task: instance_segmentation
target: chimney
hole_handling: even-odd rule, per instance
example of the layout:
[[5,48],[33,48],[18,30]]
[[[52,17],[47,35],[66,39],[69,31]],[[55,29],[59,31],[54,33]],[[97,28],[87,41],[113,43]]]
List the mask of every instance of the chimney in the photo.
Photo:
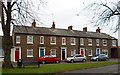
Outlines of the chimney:
[[87,27],[84,27],[83,30],[85,32],[87,32]]
[[97,30],[96,28],[96,32],[99,33],[100,33],[101,28],[100,30],[99,26]]
[[34,18],[34,21],[32,23],[32,27],[36,27],[36,23]]
[[55,29],[55,23],[54,21],[51,28]]
[[68,30],[72,30],[72,26],[68,26]]

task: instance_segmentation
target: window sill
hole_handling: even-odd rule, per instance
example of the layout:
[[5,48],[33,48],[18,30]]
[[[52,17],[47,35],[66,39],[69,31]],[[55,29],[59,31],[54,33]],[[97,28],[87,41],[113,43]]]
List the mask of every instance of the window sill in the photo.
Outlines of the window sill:
[[32,58],[34,56],[26,56]]
[[16,44],[20,44],[20,42],[16,42]]
[[92,44],[88,44],[88,46],[92,46]]
[[56,45],[56,43],[49,43],[52,45]]
[[91,56],[93,55],[89,55],[87,56]]
[[75,44],[70,44],[73,45],[77,45]]
[[43,44],[45,43],[41,43],[39,44]]

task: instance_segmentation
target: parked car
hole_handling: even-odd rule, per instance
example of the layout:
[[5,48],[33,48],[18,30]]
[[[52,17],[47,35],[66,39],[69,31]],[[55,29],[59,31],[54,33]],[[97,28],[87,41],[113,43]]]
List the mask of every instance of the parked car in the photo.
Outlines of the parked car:
[[61,59],[56,57],[54,57],[50,55],[44,55],[46,56],[39,57],[37,58],[37,62],[40,63],[44,64],[47,63],[60,63],[61,61]]
[[94,61],[98,61],[102,60],[106,61],[110,59],[109,58],[108,55],[104,54],[98,54],[100,55],[95,55],[92,57],[91,58],[91,62],[93,60]]
[[64,61],[68,62],[72,62],[70,63],[81,61],[85,62],[87,60],[86,57],[87,56],[83,56],[79,54],[76,54],[72,56],[65,59],[67,60]]

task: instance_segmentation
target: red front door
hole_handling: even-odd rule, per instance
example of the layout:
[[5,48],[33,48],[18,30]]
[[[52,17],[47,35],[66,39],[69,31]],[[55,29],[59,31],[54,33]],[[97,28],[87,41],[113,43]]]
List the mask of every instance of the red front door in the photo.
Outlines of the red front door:
[[84,50],[85,49],[80,49],[80,53],[83,57],[85,55]]
[[15,61],[19,60],[19,48],[16,48],[15,53]]
[[83,57],[84,53],[83,49],[81,49],[81,50],[81,54]]

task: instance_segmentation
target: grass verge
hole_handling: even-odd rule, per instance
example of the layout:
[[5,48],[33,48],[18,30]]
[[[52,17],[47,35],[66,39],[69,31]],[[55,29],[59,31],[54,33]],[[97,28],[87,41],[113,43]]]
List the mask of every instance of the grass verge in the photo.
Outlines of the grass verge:
[[75,70],[85,69],[92,68],[101,67],[115,64],[119,64],[116,62],[94,62],[90,63],[84,63],[70,64],[53,64],[41,65],[39,69],[37,66],[31,66],[33,67],[29,66],[28,66],[24,68],[12,68],[10,69],[6,68],[2,69],[2,73],[4,73],[1,75],[4,75],[9,74],[7,75],[13,74],[11,75],[16,74],[17,74],[17,75],[22,73],[26,74],[29,73],[29,75],[33,75],[31,74],[35,75],[40,74],[53,74],[63,72]]

